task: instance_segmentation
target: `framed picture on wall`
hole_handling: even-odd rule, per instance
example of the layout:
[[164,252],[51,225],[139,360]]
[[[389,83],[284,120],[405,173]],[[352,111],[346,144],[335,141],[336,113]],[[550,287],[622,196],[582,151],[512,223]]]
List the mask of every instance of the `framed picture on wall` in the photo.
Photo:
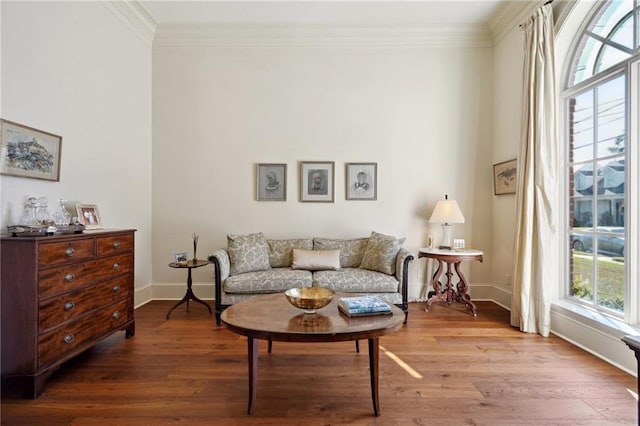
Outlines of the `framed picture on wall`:
[[315,161],[309,162],[300,162],[300,202],[334,202],[334,162],[326,161],[323,162]]
[[98,210],[97,206],[93,204],[85,204],[79,203],[75,205],[78,217],[78,221],[85,226],[85,229],[102,229],[103,227],[101,217]]
[[40,130],[17,123],[0,119],[1,134],[0,159],[0,174],[5,175],[55,181],[59,181],[62,137],[57,135]]
[[345,179],[346,183],[346,190],[345,192],[347,200],[377,200],[377,163],[346,163]]
[[257,170],[256,199],[259,201],[286,201],[287,164],[280,164],[262,163],[257,165]]
[[499,163],[493,165],[494,194],[498,195],[515,193],[517,181],[516,177],[517,167],[517,159],[511,160]]

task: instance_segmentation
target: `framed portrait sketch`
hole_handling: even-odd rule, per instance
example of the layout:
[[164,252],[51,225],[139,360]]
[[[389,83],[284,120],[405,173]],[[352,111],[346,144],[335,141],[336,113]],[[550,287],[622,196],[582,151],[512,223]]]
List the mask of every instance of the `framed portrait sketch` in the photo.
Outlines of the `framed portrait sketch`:
[[516,192],[517,176],[516,174],[517,170],[517,159],[511,160],[499,163],[493,165],[494,191],[494,195],[510,194]]
[[300,202],[334,202],[334,162],[300,162]]
[[79,222],[85,226],[85,229],[102,229],[103,227],[102,222],[97,206],[92,204],[83,204],[79,203],[75,205]]
[[377,200],[377,163],[346,163],[346,170],[345,174],[346,178],[346,190],[345,192],[347,200]]
[[55,181],[59,181],[62,137],[17,123],[5,120],[0,120],[1,131],[0,162],[0,174],[6,175]]
[[286,201],[286,194],[287,164],[278,164],[262,163],[257,165],[257,175],[256,198],[259,201]]

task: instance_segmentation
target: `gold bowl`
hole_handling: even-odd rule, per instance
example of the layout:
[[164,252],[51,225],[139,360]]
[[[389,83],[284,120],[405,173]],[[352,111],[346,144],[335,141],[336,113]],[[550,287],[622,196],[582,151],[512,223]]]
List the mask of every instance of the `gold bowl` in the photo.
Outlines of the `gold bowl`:
[[303,287],[299,288],[293,288],[285,291],[285,295],[290,303],[294,306],[303,310],[303,312],[311,314],[328,305],[331,301],[335,293],[333,290],[321,287]]

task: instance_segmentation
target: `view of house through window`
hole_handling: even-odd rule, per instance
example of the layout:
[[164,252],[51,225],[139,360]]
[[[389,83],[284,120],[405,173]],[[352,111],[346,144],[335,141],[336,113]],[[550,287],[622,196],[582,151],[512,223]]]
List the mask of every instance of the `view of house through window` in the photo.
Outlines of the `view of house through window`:
[[566,143],[567,149],[568,238],[569,250],[568,266],[569,276],[567,293],[571,300],[620,317],[624,315],[626,307],[625,296],[629,280],[625,272],[627,236],[625,207],[632,195],[627,192],[627,169],[629,151],[639,149],[628,141],[628,115],[637,116],[637,112],[630,111],[629,64],[639,56],[638,41],[638,0],[614,0],[599,3],[583,33],[579,34],[564,95],[567,121]]

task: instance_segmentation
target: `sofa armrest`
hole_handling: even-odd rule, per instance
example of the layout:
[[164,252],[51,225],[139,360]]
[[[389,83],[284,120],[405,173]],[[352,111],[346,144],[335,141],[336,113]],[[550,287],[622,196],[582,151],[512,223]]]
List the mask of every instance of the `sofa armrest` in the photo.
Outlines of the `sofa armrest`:
[[229,277],[230,271],[230,260],[228,252],[224,249],[219,249],[208,255],[208,260],[213,262],[214,268],[214,276],[216,279],[216,285],[218,282],[223,282]]
[[398,281],[400,281],[401,285],[404,285],[407,278],[405,275],[408,273],[408,267],[410,262],[414,260],[414,255],[405,248],[401,248],[396,258],[396,270],[395,274]]
[[224,249],[220,249],[215,251],[208,256],[208,260],[212,262],[214,266],[215,297],[215,309],[216,323],[220,326],[221,318],[221,314],[224,307],[222,300],[222,292],[223,282],[229,277],[230,271],[230,260],[228,252]]
[[402,308],[405,313],[405,319],[404,323],[406,324],[408,316],[408,279],[409,263],[414,260],[414,255],[405,248],[401,248],[396,258],[396,278],[398,279],[400,288],[399,288],[402,298]]

